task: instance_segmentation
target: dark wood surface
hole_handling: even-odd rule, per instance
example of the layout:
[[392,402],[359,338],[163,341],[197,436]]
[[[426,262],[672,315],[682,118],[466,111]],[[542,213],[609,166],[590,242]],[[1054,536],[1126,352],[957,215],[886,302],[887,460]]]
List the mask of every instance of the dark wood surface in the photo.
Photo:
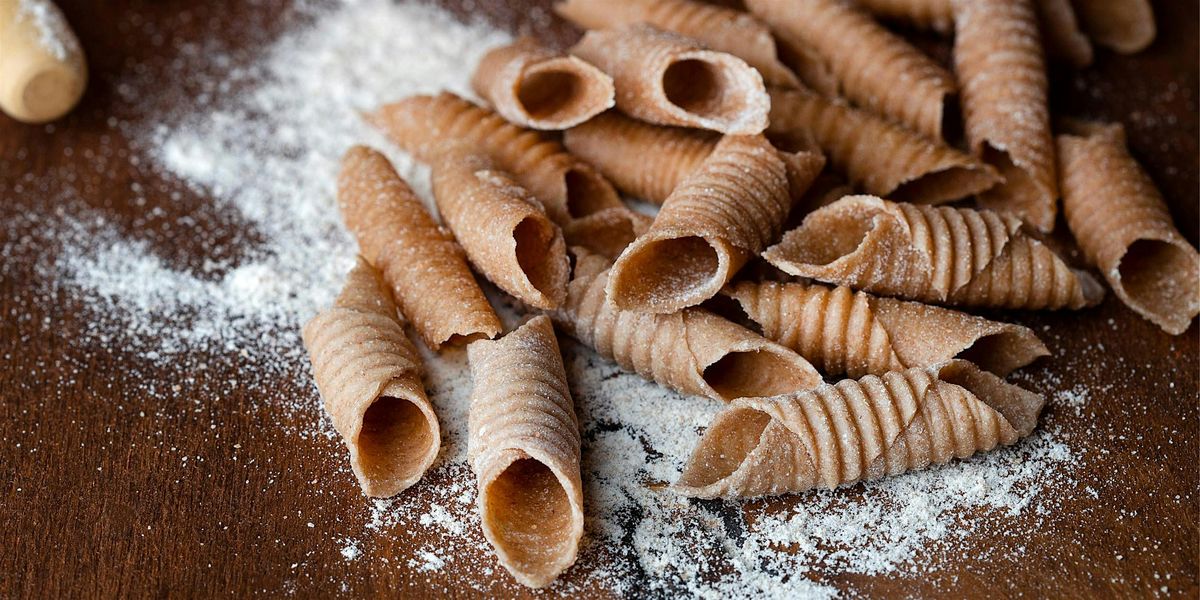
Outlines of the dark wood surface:
[[[251,52],[269,42],[292,18],[284,2],[70,1],[61,2],[88,51],[93,80],[79,110],[52,126],[23,126],[0,115],[0,430],[0,598],[294,595],[309,597],[335,594],[437,596],[448,593],[440,574],[420,574],[403,566],[421,532],[401,531],[374,537],[364,551],[391,561],[344,561],[330,532],[366,526],[363,499],[342,463],[345,454],[338,440],[308,433],[320,417],[281,412],[270,399],[315,393],[302,374],[283,373],[235,386],[241,359],[236,353],[198,349],[211,355],[203,372],[156,367],[131,349],[75,340],[88,325],[85,308],[38,273],[51,248],[40,242],[37,217],[58,210],[98,212],[147,242],[170,265],[195,265],[212,255],[236,256],[241,233],[203,197],[188,191],[153,212],[135,202],[134,183],[148,190],[164,185],[107,119],[154,118],[130,114],[117,89],[122,77],[165,73],[182,40],[209,39]],[[1197,597],[1198,373],[1197,327],[1174,339],[1131,313],[1110,295],[1102,307],[1084,312],[1014,316],[1040,331],[1055,354],[1020,377],[1035,384],[1057,376],[1059,389],[1087,385],[1091,400],[1078,414],[1054,408],[1044,417],[1088,458],[1026,546],[1019,560],[978,560],[966,551],[959,566],[919,576],[870,577],[830,573],[827,582],[871,596]],[[1100,50],[1096,65],[1080,74],[1053,71],[1055,113],[1123,121],[1133,150],[1162,189],[1185,237],[1197,241],[1198,19],[1195,2],[1158,2],[1160,37],[1147,52],[1128,58]],[[479,2],[474,11],[505,27],[530,30],[543,21],[547,2]],[[538,29],[540,36],[562,43],[574,33],[561,23]],[[177,393],[149,395],[135,382],[157,379]],[[192,235],[181,236],[173,226],[182,214],[194,219]],[[482,581],[481,588],[505,595],[513,587]],[[58,201],[69,189],[78,192],[70,204]],[[461,14],[472,2],[447,2]],[[188,89],[189,81],[162,81]],[[978,549],[992,543],[981,534]]]

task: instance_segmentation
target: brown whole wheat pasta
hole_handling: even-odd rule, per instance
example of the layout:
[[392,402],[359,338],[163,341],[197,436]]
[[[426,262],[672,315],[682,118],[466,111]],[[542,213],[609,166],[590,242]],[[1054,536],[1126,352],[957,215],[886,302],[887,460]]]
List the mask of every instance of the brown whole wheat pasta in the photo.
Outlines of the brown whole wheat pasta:
[[623,206],[611,185],[590,166],[566,152],[560,144],[536,132],[513,125],[491,111],[477,106],[449,92],[433,96],[413,96],[381,107],[364,118],[381,129],[404,150],[423,162],[431,162],[445,145],[451,143],[474,147],[487,154],[503,170],[513,174],[517,181],[545,206],[547,215],[558,224],[565,225],[573,218],[580,218],[607,208]]
[[1157,188],[1125,148],[1124,129],[1119,125],[1079,124],[1072,133],[1057,137],[1061,163],[1064,212],[1070,229],[1087,259],[1099,268],[1118,297],[1128,306],[1172,335],[1182,334],[1200,311],[1200,256],[1178,231]]
[[563,229],[568,244],[572,247],[579,247],[606,257],[610,260],[615,260],[627,246],[648,230],[654,218],[625,207],[619,207],[605,210],[573,221]]
[[363,256],[382,273],[402,311],[429,347],[437,351],[445,343],[458,344],[481,338],[490,338],[501,331],[501,324],[470,271],[461,249],[448,232],[437,224],[408,186],[382,154],[362,146],[355,146],[346,153],[338,179],[338,204],[347,227],[358,241]]
[[953,31],[953,9],[951,0],[855,0],[855,3],[861,6],[873,14],[885,19],[903,22],[924,29],[936,31],[940,33],[947,34]]
[[478,504],[483,532],[495,551],[500,562],[521,584],[538,589],[550,583],[574,562],[584,525],[583,497],[580,473],[580,433],[557,341],[549,318],[540,315],[498,340],[476,341],[468,349],[473,384],[469,418],[469,456],[478,481]]
[[1125,54],[1136,53],[1148,47],[1153,41],[1156,35],[1156,26],[1154,14],[1149,0],[1113,0],[1095,1],[1082,0],[1072,2],[1086,33],[1098,43]]
[[438,455],[441,428],[425,393],[421,378],[422,368],[416,349],[406,336],[391,297],[375,269],[359,257],[334,305],[309,321],[303,328],[303,339],[310,356],[315,379],[326,410],[350,452],[351,467],[364,493],[372,497],[387,497],[397,494],[417,482]]
[[768,134],[772,139],[793,137],[798,134],[808,135],[828,157],[832,165],[846,174],[852,183],[869,193],[902,201],[936,204],[964,198],[991,188],[1001,180],[994,169],[975,158],[946,145],[866,112],[806,91],[771,90],[772,106]]
[[932,60],[898,36],[886,30],[863,11],[840,0],[747,0],[747,7],[781,34],[809,47],[822,58],[838,81],[841,93],[856,104],[882,114],[919,132],[935,138],[942,137],[946,101],[956,87],[952,76]]
[[499,287],[521,301],[536,308],[555,308],[565,299],[569,268],[562,231],[547,218],[541,205],[506,172],[498,170],[491,159],[463,146],[453,146],[434,160],[432,186],[439,213],[478,271]]
[[849,196],[809,214],[799,228],[790,231],[762,257],[787,273],[875,293],[933,303],[1027,309],[1076,309],[1097,304],[1103,297],[1103,288],[1090,274],[1070,268],[1055,252],[1025,232],[1018,219],[990,211],[896,203],[869,196]]
[[559,55],[542,47],[532,38],[524,37],[512,43],[489,51],[480,61],[472,79],[472,85],[477,94],[489,102],[499,114],[514,124],[535,129],[562,130],[578,124],[614,106],[614,88],[611,78],[595,67],[575,57]]
[[973,152],[998,169],[1006,182],[979,196],[980,206],[1013,214],[1040,231],[1047,232],[1053,229],[1057,208],[1057,187],[1054,144],[1051,136],[1047,103],[1047,78],[1033,0],[955,0],[956,32],[954,51],[955,68],[960,82],[966,135]]
[[1052,57],[1057,58],[1076,68],[1082,68],[1091,64],[1094,52],[1090,41],[1080,29],[1076,14],[1070,0],[1036,0],[1042,35],[1047,53]]
[[691,0],[565,0],[555,5],[555,12],[584,29],[611,29],[638,23],[645,23],[666,31],[672,31],[697,40],[714,50],[737,56],[759,71],[767,84],[788,87],[797,86],[797,78],[779,59],[775,41],[768,27],[749,14],[728,8]]
[[686,496],[741,498],[801,492],[820,487],[828,489],[924,468],[1012,444],[1033,431],[1045,398],[981,371],[969,362],[955,360],[932,366],[847,380],[776,398],[750,398],[737,400],[718,415],[702,437],[672,489]]
[[822,382],[820,376],[809,363],[795,353],[742,327],[702,309],[690,308],[670,314],[655,314],[617,309],[607,298],[605,290],[608,280],[610,262],[606,258],[583,251],[575,251],[577,258],[566,304],[550,315],[566,332],[626,369],[679,392],[724,400],[750,396],[769,396],[812,387]]
[[833,288],[814,283],[742,282],[728,287],[723,293],[736,301],[746,316],[758,326],[764,336],[794,350],[828,376],[844,374],[854,377],[932,365],[956,358],[968,360],[993,373],[1003,376],[1050,353],[1030,328],[993,321],[949,309],[913,302],[873,296],[844,287]]
[[613,77],[616,90],[616,105],[622,112],[651,123],[702,128],[729,134],[754,134],[765,130],[769,104],[761,75],[742,60],[730,54],[707,49],[694,40],[644,24],[637,24],[611,30],[589,31],[570,52],[597,66]]

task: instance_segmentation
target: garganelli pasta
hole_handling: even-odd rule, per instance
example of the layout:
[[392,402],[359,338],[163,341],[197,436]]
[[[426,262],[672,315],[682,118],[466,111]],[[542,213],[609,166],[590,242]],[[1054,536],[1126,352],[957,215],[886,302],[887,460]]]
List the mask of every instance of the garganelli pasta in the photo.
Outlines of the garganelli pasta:
[[423,162],[431,162],[445,145],[452,143],[474,147],[485,153],[544,205],[547,215],[558,224],[565,225],[571,221],[608,208],[623,206],[616,192],[608,182],[590,166],[566,152],[560,144],[536,132],[513,125],[494,113],[447,92],[434,96],[414,96],[383,106],[364,118],[381,129],[402,148]]
[[959,78],[966,136],[973,152],[998,169],[1006,182],[980,195],[979,202],[982,207],[1014,214],[1039,231],[1048,232],[1053,229],[1057,210],[1057,180],[1053,139],[1051,135],[1047,102],[1047,76],[1033,0],[955,0],[956,32],[954,47],[955,68]]
[[1073,2],[1074,7],[1087,34],[1098,43],[1125,54],[1136,53],[1148,47],[1153,41],[1156,35],[1156,25],[1151,3],[1147,0],[1118,0],[1088,1]]
[[1043,38],[1048,55],[1063,60],[1075,68],[1082,68],[1091,64],[1094,52],[1090,41],[1080,29],[1075,11],[1070,0],[1036,0]]
[[1091,275],[1071,268],[1052,250],[1025,232],[1019,219],[989,211],[895,203],[868,196],[849,196],[809,214],[800,227],[785,234],[781,242],[765,251],[762,257],[787,273],[879,294],[942,304],[1029,309],[1076,309],[1097,304],[1103,297],[1103,288]]
[[362,146],[355,146],[345,154],[338,180],[338,204],[347,227],[358,241],[362,254],[370,264],[381,270],[402,311],[429,347],[437,351],[445,343],[458,344],[481,338],[491,338],[502,330],[501,324],[470,271],[462,250],[446,230],[437,224],[408,186],[382,154]]
[[654,218],[625,207],[607,209],[580,219],[573,220],[563,231],[569,246],[583,248],[589,251],[606,257],[610,260],[615,260],[628,245],[648,230]]
[[928,467],[1014,443],[1032,432],[1044,403],[1044,397],[1009,383],[964,361],[956,360],[937,365],[843,381],[775,398],[748,398],[735,401],[717,416],[701,439],[673,488],[685,496],[707,498],[742,498],[801,492],[820,487],[827,489]]
[[901,21],[920,28],[932,30],[945,34],[952,32],[954,24],[953,9],[951,0],[855,0],[855,2],[877,16],[891,20]]
[[604,70],[613,78],[616,89],[616,105],[622,112],[651,123],[702,128],[729,134],[756,134],[766,128],[769,101],[761,75],[742,60],[730,54],[707,49],[694,40],[644,24],[635,24],[612,30],[588,31],[571,52]]
[[1124,132],[1121,125],[1079,124],[1072,133],[1058,136],[1059,157],[1061,161],[1064,212],[1070,229],[1087,259],[1099,268],[1118,297],[1135,311],[1172,335],[1182,334],[1200,311],[1200,256],[1178,231],[1157,188],[1126,149]]
[[693,307],[669,314],[657,314],[617,309],[608,299],[605,290],[608,281],[610,260],[584,251],[576,251],[576,265],[564,307],[550,314],[566,332],[626,369],[679,392],[723,400],[753,396],[769,396],[812,387],[821,382],[821,377],[809,363],[794,352],[705,310]]
[[559,130],[579,124],[615,105],[612,79],[595,67],[575,57],[559,55],[542,47],[532,38],[524,37],[511,44],[495,48],[482,57],[472,79],[472,85],[477,94],[489,102],[499,114],[512,123],[529,128]]
[[747,7],[783,36],[793,38],[797,44],[808,46],[823,59],[839,83],[840,92],[856,104],[882,114],[919,132],[935,138],[942,138],[946,99],[955,93],[956,86],[953,77],[935,62],[898,36],[888,31],[863,11],[840,0],[746,0]]
[[[779,153],[761,136],[726,136],[698,169],[684,179],[664,204],[648,231],[627,247],[613,266],[608,289],[609,298],[617,308],[659,313],[667,313],[698,304],[716,294],[746,262],[778,237],[792,204],[787,168]],[[812,181],[823,165],[823,159],[816,155],[808,155],[808,182]]]
[[949,309],[913,302],[877,297],[843,287],[832,288],[819,284],[742,281],[727,288],[723,293],[736,301],[746,316],[758,326],[764,336],[794,350],[827,375],[846,374],[853,377],[932,365],[956,358],[966,359],[1001,377],[1050,353],[1030,329],[1017,325],[997,322]]
[[768,85],[791,87],[798,84],[796,77],[780,60],[774,39],[766,25],[747,13],[698,1],[688,0],[565,0],[555,5],[555,12],[584,29],[611,29],[638,23],[646,23],[663,30],[670,31],[698,40],[711,49],[737,56],[759,71]]
[[559,228],[547,218],[541,205],[516,183],[510,175],[497,169],[489,158],[463,146],[452,146],[435,160],[432,175],[433,193],[442,219],[465,250],[470,261],[478,271],[503,290],[530,306],[543,309],[557,307],[565,298],[569,267],[563,235]]
[[834,167],[845,173],[852,183],[869,193],[901,201],[934,204],[960,199],[986,190],[999,183],[1000,178],[992,167],[965,153],[862,110],[801,90],[771,90],[772,105],[768,133],[772,140],[807,135],[826,154]]
[[501,564],[522,584],[536,589],[549,584],[575,561],[584,526],[583,499],[580,471],[580,432],[557,341],[550,319],[540,315],[498,340],[483,340],[472,343],[468,349],[473,384],[469,420],[469,456],[478,481],[478,504],[484,535],[493,547]]
[[364,493],[372,497],[387,497],[397,494],[415,483],[435,460],[440,446],[440,429],[438,420],[425,394],[421,378],[422,368],[416,349],[406,336],[397,314],[397,309],[376,270],[360,258],[349,274],[343,289],[333,306],[314,317],[303,327],[303,339],[310,356],[315,379],[326,410],[350,452],[351,467]]

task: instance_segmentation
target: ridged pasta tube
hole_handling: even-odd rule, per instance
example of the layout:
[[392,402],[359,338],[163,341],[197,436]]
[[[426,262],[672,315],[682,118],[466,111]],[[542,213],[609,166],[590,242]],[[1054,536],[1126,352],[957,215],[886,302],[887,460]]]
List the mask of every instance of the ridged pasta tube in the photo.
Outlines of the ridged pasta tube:
[[861,6],[873,14],[884,19],[903,22],[921,29],[932,30],[940,33],[947,34],[953,32],[953,9],[951,0],[855,0],[855,3]]
[[473,383],[469,419],[469,456],[478,481],[478,504],[484,535],[493,547],[501,564],[522,584],[536,589],[547,585],[574,563],[584,526],[583,497],[580,473],[580,432],[557,341],[549,318],[540,315],[498,340],[484,340],[470,344],[468,351]]
[[377,271],[359,257],[334,305],[311,319],[303,328],[304,343],[309,353],[315,378],[325,409],[350,452],[351,467],[364,493],[373,497],[387,497],[397,494],[418,481],[437,456],[440,444],[440,429],[438,420],[425,394],[421,378],[422,368],[417,351],[407,337],[397,316],[397,310]]
[[1041,395],[1021,389],[975,367],[969,362],[956,360],[932,366],[847,380],[776,398],[739,399],[717,416],[699,442],[673,489],[685,496],[742,498],[801,492],[820,487],[828,489],[923,468],[1011,444],[1032,432],[1045,401]]

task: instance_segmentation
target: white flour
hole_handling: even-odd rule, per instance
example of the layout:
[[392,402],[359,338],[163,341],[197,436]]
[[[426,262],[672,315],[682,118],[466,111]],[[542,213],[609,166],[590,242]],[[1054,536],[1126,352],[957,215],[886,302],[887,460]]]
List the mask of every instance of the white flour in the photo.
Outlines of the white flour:
[[38,34],[38,41],[44,50],[57,59],[64,60],[72,53],[77,52],[79,48],[78,42],[58,7],[49,0],[18,0],[17,7],[17,19],[22,20],[31,20]]

